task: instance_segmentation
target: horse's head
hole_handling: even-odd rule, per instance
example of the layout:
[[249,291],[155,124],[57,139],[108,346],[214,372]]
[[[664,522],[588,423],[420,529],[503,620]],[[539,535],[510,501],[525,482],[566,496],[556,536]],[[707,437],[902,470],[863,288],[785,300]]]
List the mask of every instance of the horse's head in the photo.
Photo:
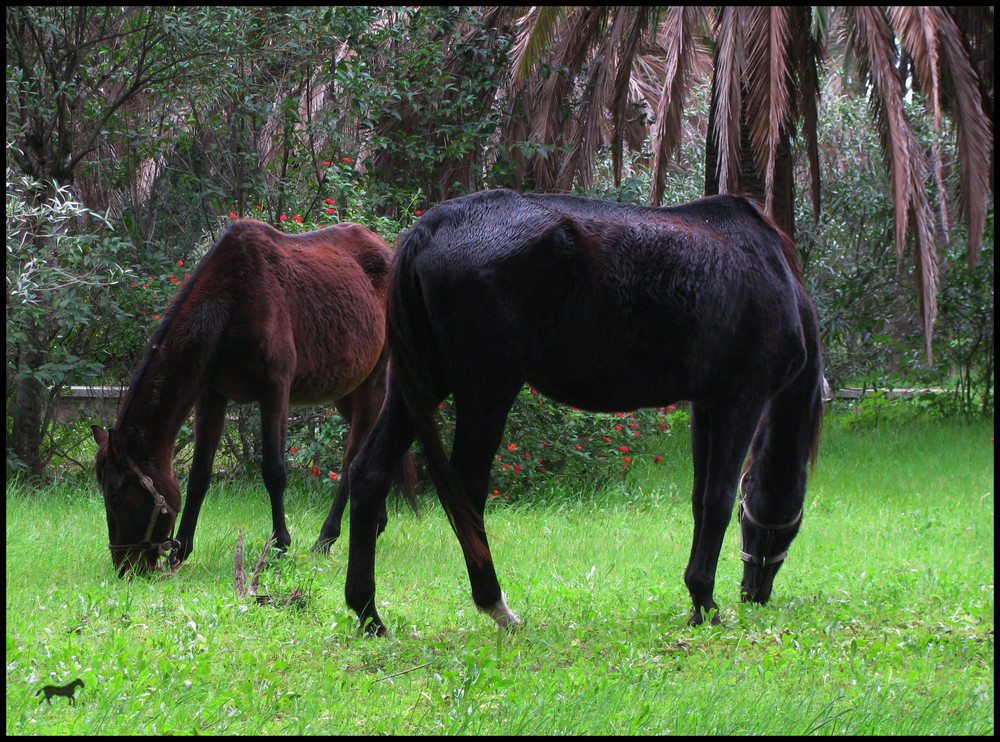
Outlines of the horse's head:
[[764,508],[767,500],[754,476],[752,467],[748,467],[744,472],[740,482],[738,519],[741,531],[741,541],[740,556],[744,563],[744,571],[741,587],[742,601],[766,604],[771,595],[774,579],[786,558],[790,544],[797,534],[802,520],[801,504],[792,505],[796,512],[784,514],[780,507]]
[[172,536],[180,501],[179,487],[172,476],[161,476],[156,472],[144,473],[128,455],[120,432],[113,429],[108,432],[96,425],[91,427],[98,446],[96,458],[96,475],[103,494],[108,523],[109,545],[113,562],[122,578],[130,572],[143,573],[155,570],[160,557],[166,557],[169,563],[176,560],[177,543]]

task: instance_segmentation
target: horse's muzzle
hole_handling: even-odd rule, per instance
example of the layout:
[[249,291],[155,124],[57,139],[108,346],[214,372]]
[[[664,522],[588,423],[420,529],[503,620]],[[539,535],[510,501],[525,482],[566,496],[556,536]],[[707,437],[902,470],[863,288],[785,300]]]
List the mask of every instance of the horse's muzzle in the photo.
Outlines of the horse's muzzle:
[[774,579],[783,562],[776,562],[762,566],[757,564],[744,563],[744,573],[741,585],[741,601],[746,602],[754,602],[762,605],[766,604],[771,596]]
[[168,571],[179,563],[180,543],[172,538],[160,543],[152,544],[142,548],[111,548],[112,560],[119,573],[119,577],[123,579],[129,575],[147,575],[161,570]]

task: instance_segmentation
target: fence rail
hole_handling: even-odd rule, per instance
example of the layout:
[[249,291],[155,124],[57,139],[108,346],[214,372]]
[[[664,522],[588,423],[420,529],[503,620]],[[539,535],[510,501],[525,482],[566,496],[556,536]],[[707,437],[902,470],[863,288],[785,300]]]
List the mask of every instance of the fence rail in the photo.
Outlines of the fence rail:
[[[60,422],[75,419],[82,415],[90,415],[102,419],[112,417],[116,414],[121,399],[128,388],[117,386],[71,386],[63,389],[59,399],[56,417]],[[931,393],[947,393],[948,390],[937,388],[889,388],[885,389],[863,388],[839,388],[832,391],[832,397],[839,399],[857,400],[880,391],[888,398],[912,398],[918,394]]]

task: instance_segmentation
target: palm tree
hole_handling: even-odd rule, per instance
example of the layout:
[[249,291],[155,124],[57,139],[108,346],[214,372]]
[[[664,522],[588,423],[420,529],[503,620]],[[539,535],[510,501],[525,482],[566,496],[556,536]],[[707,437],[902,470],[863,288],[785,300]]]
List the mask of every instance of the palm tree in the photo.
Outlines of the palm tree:
[[[650,202],[660,204],[668,160],[680,141],[681,113],[694,82],[704,77],[706,56],[711,54],[711,98],[706,147],[705,193],[744,192],[759,198],[782,227],[793,233],[794,194],[789,143],[800,125],[811,169],[811,194],[815,215],[821,206],[817,145],[817,115],[822,67],[834,57],[857,72],[857,83],[868,97],[880,137],[895,207],[896,254],[903,256],[909,236],[912,242],[927,357],[930,361],[937,288],[935,223],[941,226],[937,238],[946,241],[951,223],[940,142],[945,138],[944,118],[952,120],[958,174],[957,204],[969,236],[969,265],[975,267],[993,184],[993,7],[865,6],[829,10],[816,7],[728,6],[716,10],[689,7],[535,6],[520,16],[510,101],[522,114],[524,130],[510,132],[513,138],[530,133],[539,148],[523,165],[524,175],[536,188],[564,190],[591,182],[595,151],[602,140],[611,146],[614,175],[620,179],[623,148],[651,138],[653,154]],[[929,165],[905,111],[908,93],[917,92],[928,110],[940,143],[931,148]],[[925,185],[929,169],[938,190],[937,218]]]

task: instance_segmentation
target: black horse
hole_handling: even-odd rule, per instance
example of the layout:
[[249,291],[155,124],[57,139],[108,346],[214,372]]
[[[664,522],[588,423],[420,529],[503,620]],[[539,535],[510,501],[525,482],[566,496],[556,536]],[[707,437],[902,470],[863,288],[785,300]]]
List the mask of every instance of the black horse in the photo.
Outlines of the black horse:
[[[718,619],[713,593],[718,560],[747,452],[740,507],[743,600],[766,603],[776,574],[801,523],[808,463],[815,455],[823,413],[821,348],[815,315],[803,288],[791,242],[753,202],[732,196],[710,197],[672,208],[651,208],[556,195],[524,195],[498,189],[451,200],[428,211],[404,237],[392,263],[387,313],[390,356],[389,393],[372,430],[349,470],[351,521],[346,598],[370,633],[386,633],[375,607],[375,541],[377,520],[394,468],[416,437],[422,442],[435,486],[464,552],[476,606],[505,628],[519,623],[504,601],[488,545],[483,518],[490,469],[513,400],[525,381],[553,399],[587,410],[616,411],[690,400],[694,467],[694,538],[684,578],[693,602],[692,623]],[[452,393],[457,423],[449,462],[433,420],[438,403]]]

